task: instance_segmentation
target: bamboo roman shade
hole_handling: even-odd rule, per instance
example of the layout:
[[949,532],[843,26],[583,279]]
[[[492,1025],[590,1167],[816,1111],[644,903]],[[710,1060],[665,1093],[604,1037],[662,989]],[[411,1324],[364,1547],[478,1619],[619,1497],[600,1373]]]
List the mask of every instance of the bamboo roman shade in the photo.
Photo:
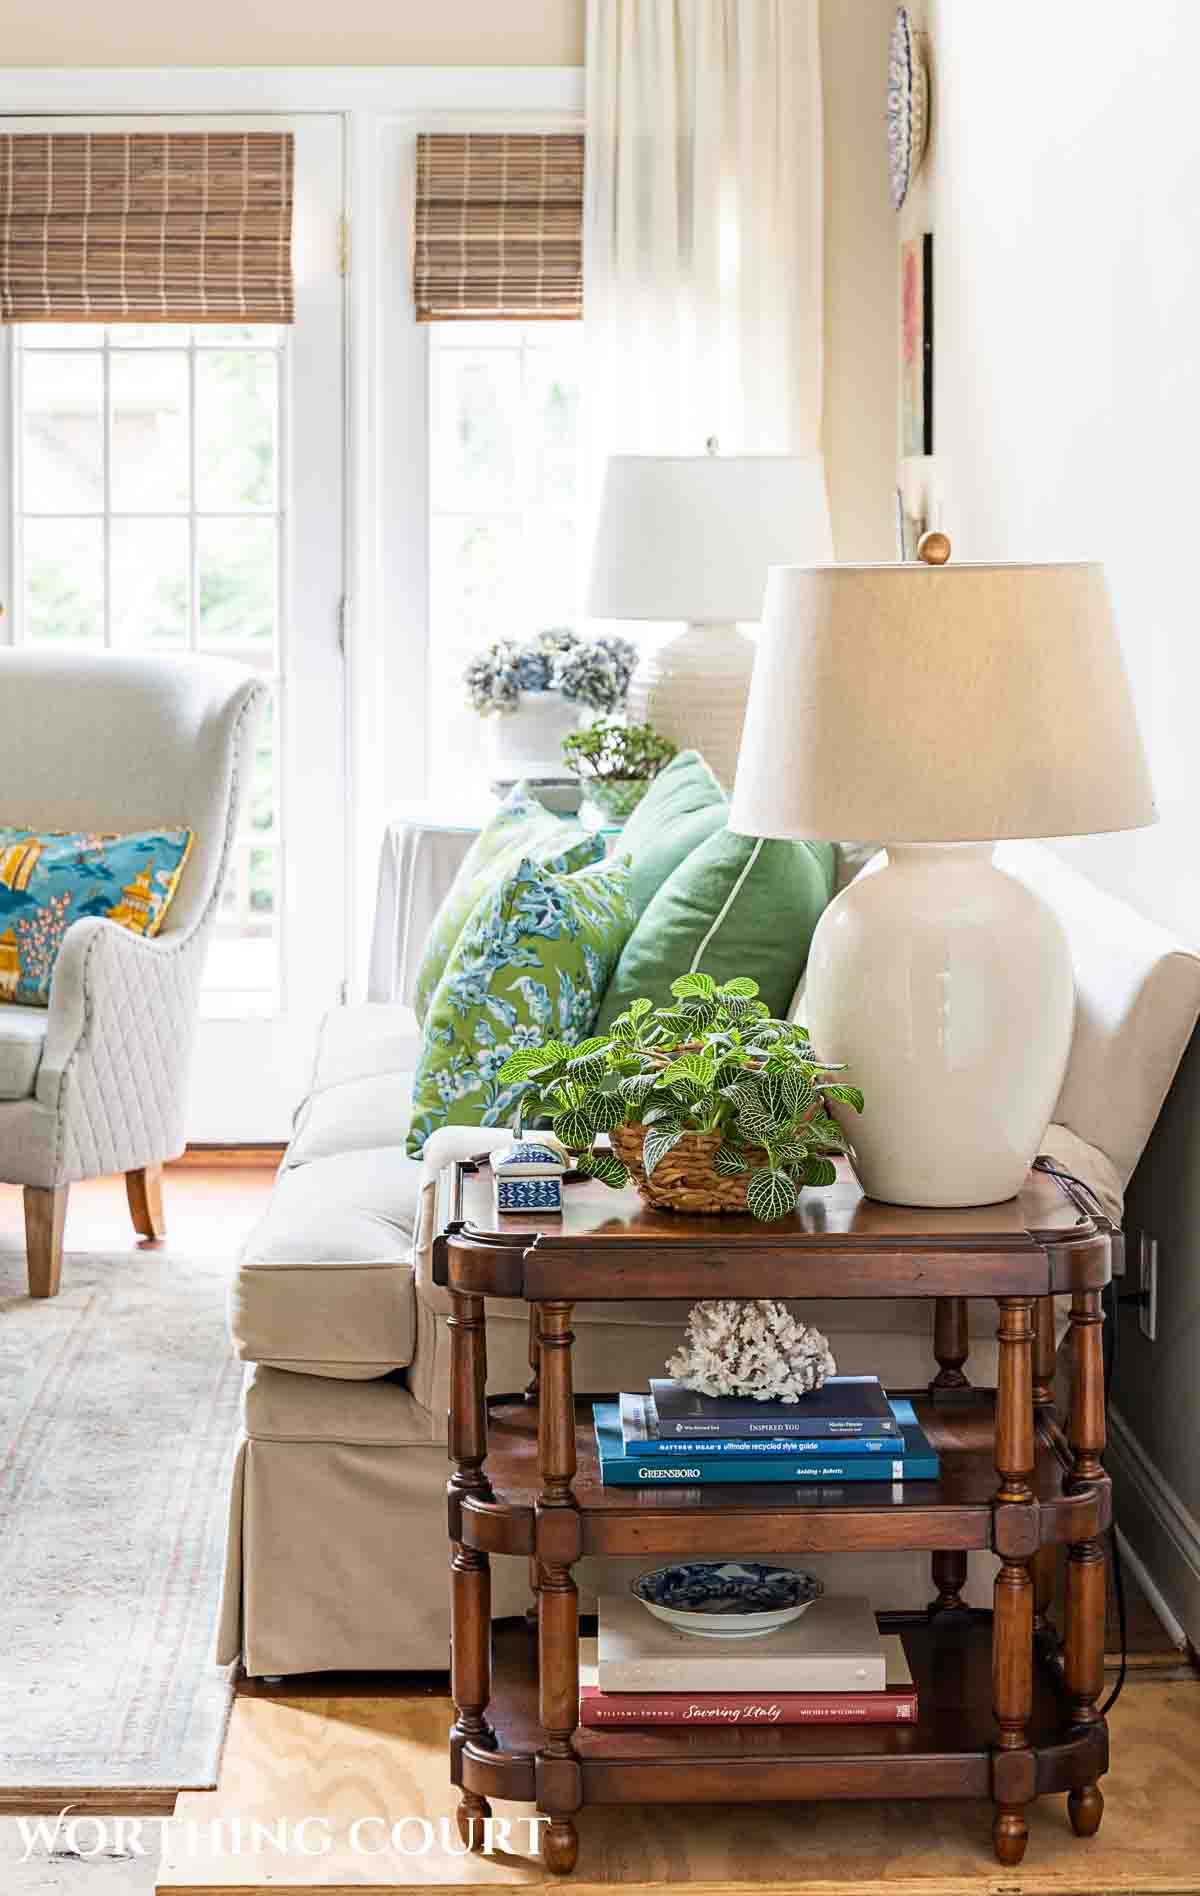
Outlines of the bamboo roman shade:
[[19,134],[0,136],[0,320],[123,322],[292,322],[293,316],[291,253],[293,139],[290,133],[171,133]]
[[424,134],[418,138],[414,269],[414,291],[417,320],[488,319],[578,319],[582,314],[582,232],[584,141],[582,134]]

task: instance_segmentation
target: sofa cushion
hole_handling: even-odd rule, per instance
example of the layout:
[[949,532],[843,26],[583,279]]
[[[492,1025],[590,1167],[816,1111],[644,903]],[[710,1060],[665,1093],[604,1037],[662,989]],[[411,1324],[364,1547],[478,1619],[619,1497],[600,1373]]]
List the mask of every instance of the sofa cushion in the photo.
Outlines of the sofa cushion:
[[588,1035],[634,921],[628,865],[623,857],[558,876],[526,860],[475,908],[437,987],[425,1021],[425,1037],[413,1089],[413,1112],[407,1150],[416,1158],[431,1134],[446,1124],[508,1126],[526,1084],[498,1078],[511,1053],[554,1040],[574,1045]]
[[229,1322],[238,1357],[316,1376],[352,1380],[383,1376],[412,1362],[416,1325],[411,1248],[422,1169],[393,1146],[345,1152],[281,1170],[266,1212],[248,1238],[231,1288]]
[[32,1097],[46,1038],[48,1015],[46,1009],[14,1005],[0,1005],[0,1100],[13,1101]]
[[622,954],[598,1015],[597,1030],[603,1033],[632,1001],[644,995],[657,1005],[670,1003],[670,982],[685,972],[699,970],[720,981],[747,976],[757,981],[763,998],[775,1018],[784,1016],[807,960],[810,939],[833,888],[834,856],[831,844],[750,838],[723,827],[693,850],[657,891],[642,914]]
[[335,1006],[324,1018],[319,1029],[310,1089],[314,1093],[346,1082],[390,1073],[414,1071],[420,1050],[421,1031],[411,1008],[390,1002]]
[[310,1094],[297,1111],[293,1136],[282,1164],[285,1171],[341,1153],[393,1146],[402,1154],[411,1111],[412,1071],[397,1071],[349,1079]]
[[627,821],[621,836],[620,850],[630,856],[632,893],[635,910],[640,914],[664,882],[694,850],[718,829],[724,828],[728,814],[728,799],[718,780],[697,751],[681,751],[654,781]]

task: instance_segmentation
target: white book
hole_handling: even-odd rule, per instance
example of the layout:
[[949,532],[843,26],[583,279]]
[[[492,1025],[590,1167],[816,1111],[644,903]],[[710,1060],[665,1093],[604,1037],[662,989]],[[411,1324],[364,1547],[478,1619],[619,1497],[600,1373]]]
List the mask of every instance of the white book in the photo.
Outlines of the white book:
[[652,1616],[632,1594],[602,1596],[599,1602],[597,1683],[602,1691],[787,1692],[883,1691],[886,1687],[886,1657],[873,1611],[865,1596],[823,1596],[796,1620],[769,1634],[720,1640],[683,1633]]

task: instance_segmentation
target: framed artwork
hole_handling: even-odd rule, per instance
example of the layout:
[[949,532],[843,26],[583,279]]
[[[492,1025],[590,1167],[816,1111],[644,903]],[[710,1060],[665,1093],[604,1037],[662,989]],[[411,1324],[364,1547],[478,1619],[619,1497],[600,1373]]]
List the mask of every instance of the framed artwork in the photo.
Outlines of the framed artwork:
[[934,452],[933,431],[933,238],[931,232],[905,241],[901,247],[901,452],[903,456],[930,455]]

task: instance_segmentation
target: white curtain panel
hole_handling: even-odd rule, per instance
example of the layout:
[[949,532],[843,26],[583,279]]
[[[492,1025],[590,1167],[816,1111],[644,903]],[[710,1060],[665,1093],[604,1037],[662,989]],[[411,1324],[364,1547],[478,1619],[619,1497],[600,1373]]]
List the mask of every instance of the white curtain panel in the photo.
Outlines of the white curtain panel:
[[818,0],[588,0],[584,279],[592,412],[588,440],[593,480],[610,452],[698,453],[716,435],[722,452],[819,452],[822,375],[822,144]]

